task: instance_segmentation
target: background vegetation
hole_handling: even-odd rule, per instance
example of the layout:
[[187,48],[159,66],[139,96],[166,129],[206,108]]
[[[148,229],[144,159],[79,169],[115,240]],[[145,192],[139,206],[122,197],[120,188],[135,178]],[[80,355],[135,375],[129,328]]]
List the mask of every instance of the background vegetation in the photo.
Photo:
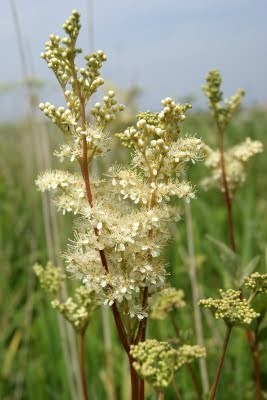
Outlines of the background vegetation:
[[[0,125],[0,264],[1,268],[0,295],[0,398],[4,400],[24,399],[29,400],[71,399],[61,343],[57,317],[36,282],[32,268],[34,261],[45,263],[50,258],[60,263],[60,251],[66,247],[68,237],[72,236],[70,216],[67,221],[48,207],[48,200],[35,190],[34,180],[38,172],[55,163],[49,156],[60,138],[60,134],[52,127],[39,122],[40,116],[30,112],[26,120]],[[200,290],[204,297],[217,294],[217,288],[231,288],[231,272],[228,264],[222,261],[214,244],[207,238],[207,234],[219,240],[227,242],[226,212],[221,194],[214,190],[206,192],[200,188],[199,181],[207,172],[202,162],[189,171],[190,177],[197,189],[197,200],[192,201],[193,226],[196,249],[197,271]],[[267,206],[266,156],[262,154],[251,161],[247,182],[239,191],[235,200],[234,213],[237,245],[244,267],[254,256],[261,255],[261,271],[265,268],[265,258],[267,226],[266,212]],[[116,398],[127,399],[129,391],[127,362],[124,358],[111,315],[106,323],[112,339],[112,360],[108,353],[108,346],[103,347],[103,337],[108,333],[103,331],[103,313],[100,309],[96,314],[89,327],[86,338],[87,375],[91,397],[95,399],[105,399],[109,390],[107,371],[113,370]],[[217,399],[255,399],[251,357],[243,329],[235,329],[231,339],[217,395]],[[176,320],[184,334],[194,344],[192,300],[186,253],[186,241],[185,226],[183,218],[172,233],[172,238],[166,251],[173,286],[184,289],[187,307],[177,312]],[[227,144],[231,145],[242,141],[248,136],[262,141],[266,150],[267,115],[264,108],[242,109],[227,131]],[[216,321],[201,309],[204,326],[205,344],[208,350],[207,362],[210,376],[213,377],[225,326],[222,321]],[[184,132],[197,133],[208,144],[216,144],[216,131],[211,117],[207,112],[191,111],[184,126]],[[174,340],[175,334],[169,321],[149,321],[148,335],[163,340]],[[95,165],[95,169],[102,173],[115,156],[122,162],[129,162],[127,150],[122,149],[114,137],[114,148],[107,161]],[[186,400],[195,399],[195,393],[185,369],[177,375],[177,383]],[[267,335],[262,332],[260,344],[263,388],[267,394]],[[134,101],[136,92],[134,90],[128,97],[131,112],[114,127],[114,132],[122,129],[134,116],[136,106]],[[167,395],[168,400],[176,398],[172,386]],[[55,245],[54,236],[56,228],[59,232],[60,241]],[[198,364],[194,363],[194,368],[198,374]],[[70,278],[68,282],[70,287],[74,284]],[[261,326],[267,326],[267,320]]]

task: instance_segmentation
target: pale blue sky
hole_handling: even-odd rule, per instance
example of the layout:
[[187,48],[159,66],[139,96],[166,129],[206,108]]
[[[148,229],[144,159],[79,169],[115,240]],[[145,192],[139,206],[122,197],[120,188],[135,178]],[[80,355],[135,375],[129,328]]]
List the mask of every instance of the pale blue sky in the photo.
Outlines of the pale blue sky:
[[[238,87],[244,87],[247,93],[247,102],[266,102],[267,40],[267,0],[101,0],[94,0],[94,49],[102,49],[109,55],[103,71],[104,78],[111,78],[117,86],[128,87],[134,82],[140,85],[144,90],[139,103],[141,109],[156,109],[162,98],[167,96],[176,97],[194,93],[198,96],[198,104],[203,105],[205,101],[200,88],[209,69],[218,67],[223,73],[225,93],[228,97]],[[37,75],[53,82],[51,74],[43,60],[39,56],[50,33],[62,34],[61,25],[75,7],[82,13],[83,27],[79,44],[85,49],[89,48],[88,29],[88,0],[15,0],[25,38],[28,42],[28,52]],[[0,48],[1,54],[0,71],[1,81],[19,80],[21,76],[21,69],[9,4],[9,0],[1,0],[0,31]],[[14,100],[11,96],[0,96],[0,118],[9,117]],[[15,104],[18,110],[23,108],[22,97],[18,95]],[[54,98],[56,102],[58,98],[55,90]]]

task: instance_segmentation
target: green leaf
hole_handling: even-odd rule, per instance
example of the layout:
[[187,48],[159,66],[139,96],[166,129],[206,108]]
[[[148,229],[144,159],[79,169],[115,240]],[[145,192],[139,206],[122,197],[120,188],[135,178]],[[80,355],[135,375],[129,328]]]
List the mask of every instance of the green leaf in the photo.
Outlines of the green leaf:
[[209,235],[207,235],[207,239],[215,246],[219,253],[221,259],[224,265],[224,273],[226,274],[228,281],[227,285],[231,285],[231,286],[235,285],[235,282],[236,274],[241,262],[240,257],[239,255],[232,251],[232,249],[225,244],[225,243],[218,240]]
[[223,261],[227,261],[231,263],[231,264],[235,264],[239,263],[240,259],[239,255],[238,255],[228,246],[223,242],[216,239],[209,235],[206,235],[207,239],[216,246],[220,253],[221,258]]

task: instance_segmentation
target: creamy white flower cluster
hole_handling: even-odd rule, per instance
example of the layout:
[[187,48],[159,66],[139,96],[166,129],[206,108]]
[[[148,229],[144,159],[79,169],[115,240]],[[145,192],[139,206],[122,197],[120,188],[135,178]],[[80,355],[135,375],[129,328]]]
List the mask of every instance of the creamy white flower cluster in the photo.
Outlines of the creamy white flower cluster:
[[[224,153],[225,170],[230,196],[233,197],[238,187],[245,181],[246,177],[247,163],[251,157],[262,152],[263,150],[263,143],[257,140],[253,141],[248,137],[245,141],[231,148]],[[220,154],[219,150],[213,150],[207,145],[203,147],[206,154],[205,164],[210,170],[212,176],[203,179],[202,184],[204,188],[213,187],[213,186],[218,187],[223,191],[222,173]]]
[[202,144],[201,140],[195,137],[190,137],[180,138],[179,136],[181,129],[181,123],[185,118],[185,113],[189,106],[175,103],[171,98],[167,98],[161,102],[163,105],[167,104],[160,113],[153,113],[147,112],[138,114],[138,118],[137,127],[130,127],[123,133],[117,135],[126,146],[134,148],[135,152],[133,159],[133,165],[142,169],[146,176],[155,181],[156,177],[160,179],[164,179],[174,175],[179,177],[184,168],[185,162],[191,161],[194,162],[202,157]]
[[[159,174],[153,171],[153,160],[157,156],[150,157],[150,150],[162,148],[154,145],[142,148],[139,157],[143,157],[151,174],[139,172],[135,169],[128,169],[116,166],[110,169],[106,179],[101,180],[91,179],[91,184],[94,200],[94,207],[90,207],[86,200],[84,183],[81,177],[60,171],[47,172],[37,179],[36,184],[40,190],[56,190],[54,201],[58,208],[68,212],[78,213],[81,217],[76,223],[74,239],[65,256],[67,269],[78,276],[90,290],[95,290],[103,304],[111,305],[116,301],[119,305],[123,314],[140,319],[146,317],[148,312],[147,305],[143,307],[142,293],[147,288],[149,297],[166,283],[166,266],[161,257],[161,253],[169,238],[169,226],[171,222],[179,219],[179,210],[175,207],[167,204],[172,197],[184,198],[188,201],[195,196],[192,186],[190,182],[178,180],[177,173],[180,165],[190,160],[195,161],[201,157],[201,141],[193,137],[177,138],[173,141],[174,134],[170,132],[171,117],[167,117],[166,130],[163,131],[163,124],[156,114],[149,114],[149,118],[159,122],[162,131],[161,140],[168,145],[169,151],[162,156],[162,166],[166,166],[163,172]],[[104,251],[108,262],[108,270],[104,269],[100,258],[99,251]],[[181,118],[182,106],[178,108],[176,122]],[[133,162],[136,163],[137,149],[135,149]]]
[[171,312],[179,308],[183,308],[186,304],[184,300],[184,294],[183,290],[178,290],[172,287],[162,289],[159,293],[152,297],[151,316],[152,319],[164,320],[168,315]]
[[212,299],[214,298],[203,299],[199,301],[199,305],[204,307],[209,308],[214,311],[216,320],[220,318],[224,319],[227,324],[231,325],[242,324],[242,323],[249,324],[251,323],[253,319],[257,318],[260,314],[254,311],[249,302],[245,299],[240,299],[241,292],[236,290],[230,289],[226,291],[220,289],[220,293],[221,299]]
[[179,198],[185,197],[188,202],[191,199],[196,197],[191,183],[186,181],[178,181],[170,178],[166,181],[162,181],[158,183],[154,182],[150,182],[146,179],[145,179],[134,170],[115,167],[109,169],[109,176],[112,178],[113,192],[118,195],[119,201],[128,199],[134,202],[135,204],[142,203],[142,205],[148,205],[152,197],[156,198],[154,203],[159,204],[163,202],[169,202],[173,196],[177,196]]
[[[69,252],[65,255],[67,267],[70,271],[82,274],[84,282],[88,287],[97,291],[104,304],[112,305],[114,301],[121,303],[122,311],[133,317],[134,314],[132,310],[137,308],[136,316],[140,319],[147,315],[147,310],[140,311],[141,302],[140,291],[148,286],[150,295],[164,285],[166,273],[165,264],[161,258],[161,251],[169,237],[168,222],[174,218],[176,210],[168,206],[163,209],[156,208],[144,210],[133,210],[128,214],[123,214],[117,209],[111,206],[106,207],[102,204],[95,203],[94,208],[86,207],[81,213],[83,217],[76,224],[75,242],[69,248]],[[109,272],[104,270],[99,257],[99,250],[104,250],[108,260]],[[131,303],[130,311],[124,307],[126,301]],[[93,230],[97,230],[98,236],[93,235]]]
[[[46,45],[46,52],[42,55],[55,74],[63,90],[67,107],[56,108],[49,103],[41,104],[40,108],[63,132],[67,143],[55,153],[62,161],[67,157],[72,161],[77,160],[82,167],[84,180],[76,175],[61,171],[48,172],[38,177],[36,184],[40,190],[54,190],[54,202],[60,211],[73,213],[79,216],[74,226],[74,237],[65,255],[67,269],[83,282],[89,290],[94,290],[101,302],[110,306],[116,302],[126,327],[131,326],[129,334],[138,326],[137,321],[148,316],[148,298],[166,285],[166,267],[162,255],[162,251],[170,236],[170,224],[179,219],[179,211],[175,205],[168,204],[172,197],[184,198],[188,201],[196,196],[190,182],[180,179],[181,172],[185,171],[186,163],[198,161],[202,156],[202,141],[194,136],[181,136],[181,124],[185,118],[185,113],[192,106],[179,104],[168,98],[162,100],[163,109],[158,113],[145,112],[138,114],[137,128],[132,127],[118,136],[133,149],[131,168],[113,167],[104,179],[90,178],[85,191],[85,170],[93,158],[105,152],[109,143],[105,131],[106,127],[124,107],[117,104],[114,93],[111,89],[103,99],[103,104],[97,103],[91,108],[91,113],[95,120],[94,124],[88,123],[83,112],[90,96],[104,80],[100,76],[100,69],[106,58],[102,50],[85,57],[87,67],[78,69],[75,64],[75,56],[82,51],[76,48],[76,40],[80,28],[79,15],[75,10],[63,27],[69,37],[61,39],[52,35]],[[92,191],[92,200],[88,202],[88,185]],[[128,317],[138,320],[129,322]],[[88,152],[84,158],[85,148]]]

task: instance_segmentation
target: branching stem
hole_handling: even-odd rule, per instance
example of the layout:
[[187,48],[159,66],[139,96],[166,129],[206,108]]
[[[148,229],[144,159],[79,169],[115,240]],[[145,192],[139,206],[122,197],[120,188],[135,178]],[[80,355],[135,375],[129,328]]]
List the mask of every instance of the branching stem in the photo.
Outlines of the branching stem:
[[[132,400],[138,400],[138,377],[132,365],[132,358],[129,353],[130,347],[125,329],[119,312],[115,301],[112,305],[112,308],[114,319],[119,336],[123,346],[128,356],[131,376],[132,390]],[[84,181],[86,189],[86,196],[89,204],[92,209],[93,205],[93,198],[91,188],[88,168],[88,164],[87,143],[85,134],[83,135],[82,142],[82,159],[80,163],[81,168]],[[78,98],[79,98],[81,121],[81,125],[82,131],[86,131],[86,124],[85,103],[84,98],[81,91],[80,85],[78,80],[75,65],[72,60],[71,65],[74,82]],[[106,272],[109,272],[107,261],[104,250],[99,250],[100,257],[102,265]],[[97,237],[99,234],[97,229],[93,229],[95,234]]]

